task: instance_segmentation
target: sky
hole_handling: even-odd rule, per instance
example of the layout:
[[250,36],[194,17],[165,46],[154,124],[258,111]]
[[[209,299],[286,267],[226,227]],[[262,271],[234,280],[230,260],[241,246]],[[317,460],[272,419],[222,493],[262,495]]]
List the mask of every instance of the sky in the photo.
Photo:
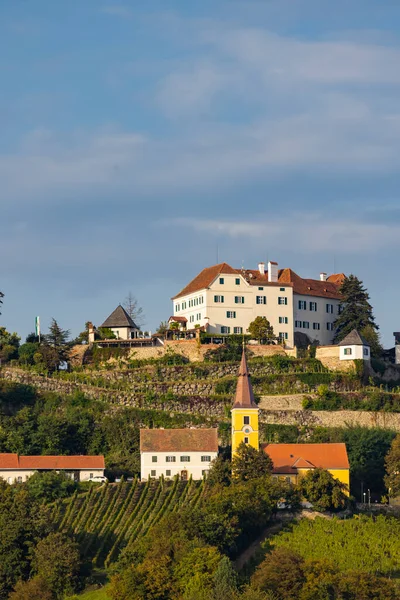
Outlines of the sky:
[[145,328],[153,331],[172,314],[171,298],[203,268],[224,260],[235,267],[256,268],[259,261],[273,260],[305,277],[319,277],[320,271],[355,273],[368,288],[385,347],[393,345],[392,332],[398,330],[400,223],[400,3],[396,0],[157,0],[115,2],[105,0],[0,0],[0,290],[5,294],[0,324],[24,337],[33,329],[35,316],[39,314],[44,333],[52,317],[76,335],[88,319],[98,326],[131,291],[145,312]]

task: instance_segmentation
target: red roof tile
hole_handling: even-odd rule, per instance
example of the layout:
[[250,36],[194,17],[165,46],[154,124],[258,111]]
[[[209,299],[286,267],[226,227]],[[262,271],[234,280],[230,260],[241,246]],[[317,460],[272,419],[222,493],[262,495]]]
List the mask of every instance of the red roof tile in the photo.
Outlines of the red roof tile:
[[3,453],[1,454],[0,455],[0,469],[18,469],[18,455],[16,454],[7,453]]
[[274,465],[273,473],[296,473],[297,469],[306,468],[343,469],[349,469],[349,464],[345,443],[321,443],[319,444],[261,444],[261,446],[270,457]]
[[105,469],[104,456],[19,456],[16,454],[0,454],[0,469],[22,469],[26,470],[47,469],[63,470],[64,469],[78,470],[83,469]]
[[171,316],[168,321],[169,322],[187,323],[187,318],[182,316]]
[[140,452],[181,452],[185,451],[190,452],[218,452],[218,433],[216,428],[208,429],[140,429]]

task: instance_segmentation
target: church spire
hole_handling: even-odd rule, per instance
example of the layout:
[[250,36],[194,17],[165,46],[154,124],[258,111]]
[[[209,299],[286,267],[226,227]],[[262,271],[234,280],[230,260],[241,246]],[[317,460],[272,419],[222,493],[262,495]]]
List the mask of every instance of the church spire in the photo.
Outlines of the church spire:
[[243,408],[258,408],[255,401],[246,359],[244,346],[243,348],[242,357],[240,366],[239,371],[234,404],[232,408],[234,409]]

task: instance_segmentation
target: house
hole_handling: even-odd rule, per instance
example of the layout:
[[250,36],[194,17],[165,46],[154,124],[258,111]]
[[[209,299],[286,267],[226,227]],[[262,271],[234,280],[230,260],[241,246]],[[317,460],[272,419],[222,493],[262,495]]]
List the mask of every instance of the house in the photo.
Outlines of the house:
[[100,327],[110,329],[118,339],[125,340],[136,338],[138,338],[140,330],[126,311],[120,304],[104,322]]
[[339,344],[340,350],[340,360],[353,360],[360,359],[366,361],[370,361],[370,348],[369,344],[365,338],[359,334],[357,330],[353,329]]
[[262,449],[269,455],[273,463],[273,475],[282,478],[293,483],[297,483],[300,477],[312,469],[321,468],[328,470],[331,474],[349,487],[349,464],[345,443],[297,444],[272,444],[259,442],[259,410],[255,400],[244,350],[243,349],[234,402],[231,410],[232,418],[232,455],[234,455],[241,443],[248,444],[258,450]]
[[182,480],[186,480],[191,477],[195,480],[201,480],[208,471],[212,462],[218,456],[218,433],[216,428],[210,429],[140,429],[141,480],[145,480],[149,477],[158,477],[163,476],[169,478],[179,475]]
[[299,332],[307,335],[310,342],[315,341],[322,345],[332,344],[334,333],[334,323],[340,310],[340,286],[344,279],[344,274],[336,274],[328,276],[321,272],[319,279],[306,279],[299,276],[290,268],[279,269],[277,262],[269,261],[266,270],[264,262],[259,264],[256,270],[234,268],[224,262],[204,269],[173,298],[173,316],[186,318],[189,329],[198,326],[205,327],[210,334],[241,334],[246,333],[251,322],[258,316],[265,316],[270,322],[277,337],[289,347],[294,347],[295,333]]
[[76,481],[87,481],[99,476],[104,476],[105,462],[103,456],[20,456],[17,454],[0,454],[0,477],[10,483],[21,483],[25,481],[36,472],[43,472],[50,471],[63,472],[72,479]]
[[277,444],[261,444],[261,448],[269,455],[273,463],[272,475],[297,485],[300,478],[315,468],[321,468],[327,470],[337,479],[346,485],[348,489],[350,485],[349,468],[350,470],[346,447],[344,443]]

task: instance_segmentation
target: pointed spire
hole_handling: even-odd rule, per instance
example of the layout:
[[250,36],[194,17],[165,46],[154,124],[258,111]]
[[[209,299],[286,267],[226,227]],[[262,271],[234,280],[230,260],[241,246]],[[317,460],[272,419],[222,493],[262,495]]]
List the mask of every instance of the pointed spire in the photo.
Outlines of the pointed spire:
[[245,349],[243,345],[242,357],[239,371],[236,392],[234,405],[233,405],[232,409],[243,408],[258,408],[255,401],[249,374],[248,369],[245,353]]

